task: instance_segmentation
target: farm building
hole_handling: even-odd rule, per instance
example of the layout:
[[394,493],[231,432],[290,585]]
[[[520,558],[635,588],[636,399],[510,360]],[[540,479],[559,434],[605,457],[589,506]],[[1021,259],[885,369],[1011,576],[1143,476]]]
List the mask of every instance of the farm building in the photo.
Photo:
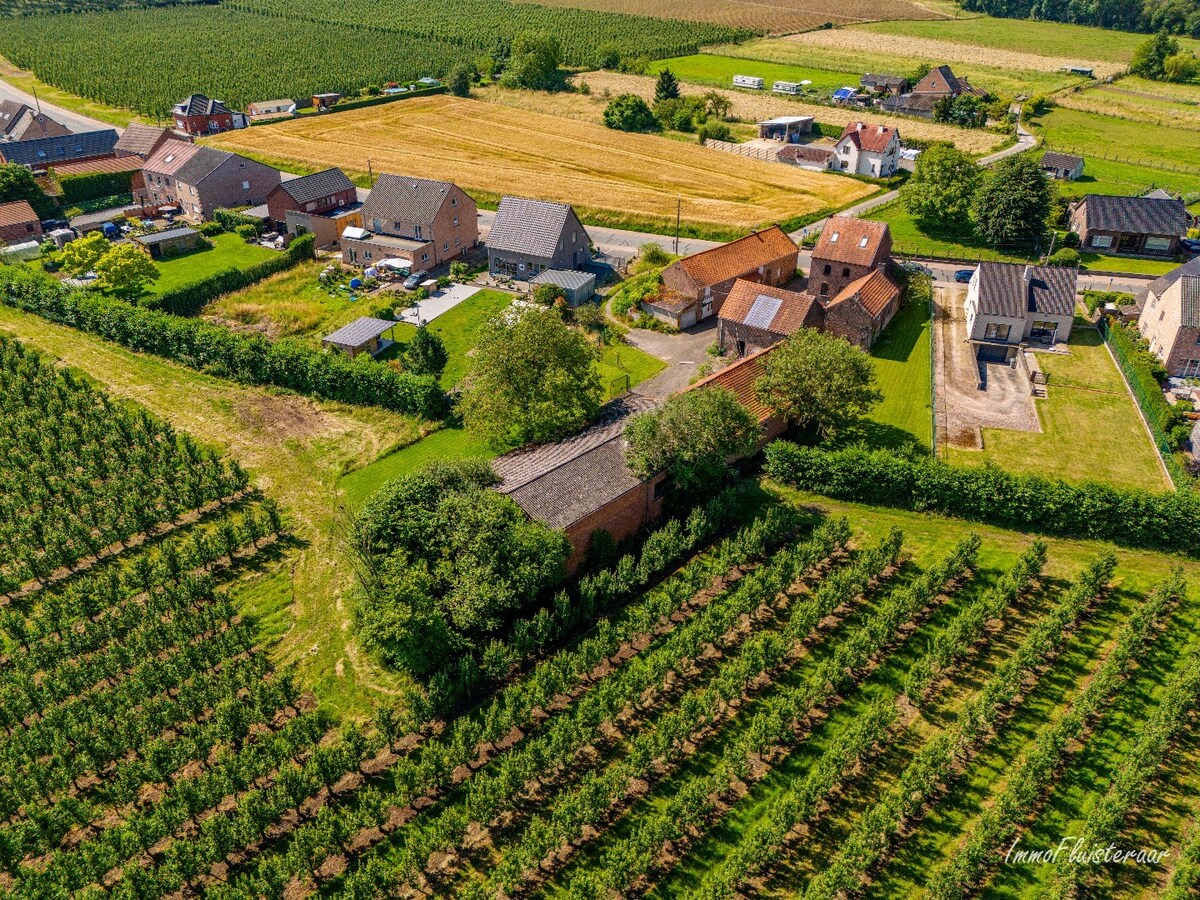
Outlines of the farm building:
[[1200,377],[1200,256],[1154,281],[1138,295],[1137,303],[1140,313],[1138,320],[1139,331],[1149,343],[1149,351],[1161,359],[1169,375],[1186,378]]
[[595,533],[605,531],[617,542],[627,539],[663,514],[665,473],[644,480],[633,474],[626,464],[623,431],[632,415],[655,408],[653,401],[632,392],[605,405],[596,423],[581,433],[556,443],[518,450],[497,459],[492,466],[501,480],[496,490],[512,498],[530,518],[565,532],[573,550],[566,566],[571,574],[584,562]]
[[151,156],[167,141],[185,141],[190,140],[172,129],[131,122],[124,130],[117,141],[114,149],[118,157],[123,158],[131,157],[146,160]]
[[688,391],[720,388],[731,391],[742,406],[746,408],[759,426],[760,438],[757,444],[757,450],[782,435],[787,429],[788,422],[761,402],[756,395],[755,384],[764,372],[764,364],[774,347],[769,347],[754,352],[715,373],[704,378],[688,387]]
[[514,197],[504,197],[501,201],[487,240],[490,274],[526,281],[547,269],[580,270],[591,260],[591,240],[572,207],[565,204]]
[[836,297],[851,283],[862,278],[873,270],[890,266],[892,240],[888,224],[847,216],[834,216],[827,221],[814,248],[809,277],[808,290],[822,297]]
[[1166,257],[1172,256],[1178,252],[1180,239],[1186,234],[1191,218],[1182,200],[1145,197],[1125,197],[1089,194],[1071,206],[1069,216],[1070,228],[1080,236],[1081,248],[1089,250]]
[[781,116],[757,123],[759,138],[780,141],[787,143],[798,143],[802,135],[812,134],[814,116]]
[[11,142],[0,142],[0,162],[20,165],[34,172],[43,172],[55,164],[110,158],[114,156],[114,149],[119,137],[114,129],[102,129],[89,132]]
[[798,166],[802,168],[813,170],[825,170],[834,166],[837,161],[837,156],[833,150],[825,147],[798,145],[789,145],[780,149],[776,157],[778,161]]
[[41,238],[43,231],[38,216],[28,201],[20,200],[0,204],[0,243],[16,243]]
[[781,228],[774,226],[740,239],[681,259],[664,269],[662,276],[664,291],[659,298],[642,302],[643,311],[678,328],[687,328],[719,312],[734,283],[739,279],[772,286],[783,286],[795,279],[799,248]]
[[800,327],[822,328],[825,313],[819,302],[808,294],[742,280],[737,280],[721,309],[718,319],[718,342],[725,352],[741,357],[781,342]]
[[928,118],[932,118],[937,101],[947,97],[952,98],[965,94],[983,96],[985,92],[971,85],[967,78],[955,76],[949,66],[943,65],[933,69],[912,87],[911,92],[889,96],[884,99],[882,106],[885,111]]
[[897,128],[883,125],[869,125],[862,122],[852,122],[847,125],[834,147],[837,158],[836,169],[853,174],[886,179],[895,173],[899,157],[900,137]]
[[840,337],[864,350],[869,350],[890,322],[899,308],[902,291],[883,266],[873,270],[850,283],[824,305],[824,330],[830,334]]
[[590,273],[574,270],[547,269],[530,280],[531,289],[546,284],[553,285],[561,289],[564,297],[570,307],[577,307],[591,299],[595,292],[596,275]]
[[968,338],[975,347],[977,359],[994,361],[1007,361],[1012,359],[1021,343],[1030,341],[1050,345],[1068,341],[1075,315],[1078,271],[1074,268],[1037,266],[1017,263],[980,262],[970,282],[965,305]]
[[886,93],[892,95],[899,95],[906,91],[910,84],[909,80],[903,76],[883,74],[866,73],[860,80],[860,86],[863,90],[874,93]]
[[343,353],[352,359],[364,352],[376,355],[394,344],[392,339],[382,337],[392,330],[398,323],[394,321],[370,317],[359,317],[345,326],[322,338],[322,345],[325,349]]
[[250,103],[247,108],[247,114],[252,119],[259,120],[292,115],[296,112],[296,103],[290,99],[275,99],[277,100],[261,101]]
[[189,227],[180,227],[160,232],[133,237],[133,242],[153,259],[170,258],[196,249],[203,244],[203,238],[199,231]]
[[325,93],[315,94],[311,96],[311,105],[315,110],[320,111],[327,110],[337,104],[343,98],[340,93],[329,92]]
[[449,182],[383,173],[379,177],[360,210],[362,223],[348,239],[344,230],[342,244],[343,260],[349,264],[367,266],[388,259],[406,259],[414,269],[430,269],[464,255],[478,243],[477,207],[474,201],[457,186]]
[[1073,181],[1083,176],[1084,162],[1084,157],[1052,151],[1046,151],[1041,158],[1040,165],[1043,172],[1053,179]]

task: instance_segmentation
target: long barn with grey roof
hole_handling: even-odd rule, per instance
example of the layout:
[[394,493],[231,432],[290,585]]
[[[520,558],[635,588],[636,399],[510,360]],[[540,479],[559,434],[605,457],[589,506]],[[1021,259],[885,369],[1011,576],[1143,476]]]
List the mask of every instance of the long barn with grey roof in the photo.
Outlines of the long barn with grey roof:
[[103,129],[94,131],[13,142],[0,143],[0,161],[23,166],[35,172],[44,171],[57,163],[74,162],[113,157],[118,135],[114,129]]
[[502,199],[487,239],[490,274],[526,282],[547,269],[582,270],[590,260],[590,237],[570,205],[508,196]]

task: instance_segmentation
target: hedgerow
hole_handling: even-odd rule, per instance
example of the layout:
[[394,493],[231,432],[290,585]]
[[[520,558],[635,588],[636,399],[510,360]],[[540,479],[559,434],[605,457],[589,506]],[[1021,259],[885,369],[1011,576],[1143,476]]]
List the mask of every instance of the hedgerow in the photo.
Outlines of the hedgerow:
[[1013,474],[991,465],[956,467],[925,457],[902,457],[890,451],[855,448],[832,451],[777,440],[766,449],[768,475],[782,483],[842,500],[941,514],[991,523],[1021,531],[1113,541],[1124,545],[1184,552],[1193,555],[1200,553],[1200,533],[1193,526],[1200,513],[1200,498],[1188,491],[1155,494],[1092,482],[1073,484],[1038,476]]

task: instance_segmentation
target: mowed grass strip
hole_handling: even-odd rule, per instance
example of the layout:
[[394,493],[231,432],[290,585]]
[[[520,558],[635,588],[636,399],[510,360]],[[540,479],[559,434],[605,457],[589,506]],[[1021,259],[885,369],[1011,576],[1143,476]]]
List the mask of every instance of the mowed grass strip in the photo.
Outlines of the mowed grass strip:
[[147,290],[153,294],[161,294],[202,281],[220,272],[230,269],[244,269],[279,256],[279,252],[254,244],[248,243],[236,234],[227,233],[208,238],[213,246],[208,249],[199,250],[169,259],[155,260],[154,264],[160,274],[159,279],[149,284]]
[[727,229],[747,229],[770,222],[784,222],[845,205],[873,193],[871,186],[843,178],[724,154],[692,144],[611,130],[599,125],[531,112],[516,116],[505,107],[445,95],[227,133],[211,140],[214,146],[271,158],[364,170],[369,159],[374,170],[451,180],[463,188],[573,203],[578,209],[673,226],[679,197],[684,220]]
[[1048,398],[1036,401],[1042,433],[1031,433],[992,428],[983,429],[983,451],[947,448],[953,464],[980,464],[988,460],[1009,471],[1059,478],[1070,481],[1096,480],[1127,488],[1154,491],[1171,489],[1137,409],[1096,330],[1084,326],[1073,329],[1067,354],[1037,353],[1036,358],[1048,377]]

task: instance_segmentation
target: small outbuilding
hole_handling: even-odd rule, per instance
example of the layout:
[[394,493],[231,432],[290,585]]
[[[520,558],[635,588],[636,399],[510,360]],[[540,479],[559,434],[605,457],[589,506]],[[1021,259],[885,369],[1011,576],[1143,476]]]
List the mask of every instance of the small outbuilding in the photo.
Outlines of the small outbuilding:
[[384,338],[398,323],[394,321],[370,317],[361,317],[321,339],[324,349],[340,351],[352,359],[362,352],[369,352],[373,357],[391,346],[395,342],[390,338]]
[[196,249],[202,245],[203,238],[199,231],[189,227],[179,227],[160,232],[133,237],[133,242],[153,259],[177,256]]
[[1043,154],[1040,164],[1041,169],[1047,176],[1056,180],[1064,180],[1073,181],[1082,177],[1084,166],[1084,157],[1052,151],[1047,151]]
[[46,237],[55,242],[56,247],[60,249],[75,239],[75,232],[69,228],[60,228],[47,232]]
[[330,92],[311,95],[311,104],[313,108],[319,111],[328,109],[338,103],[342,98],[342,94]]
[[561,289],[569,306],[574,308],[588,301],[594,295],[596,278],[595,274],[574,270],[546,269],[530,280],[531,289],[547,284],[556,286]]
[[814,117],[810,116],[781,116],[757,123],[760,139],[765,139],[781,141],[787,143],[798,143],[802,135],[810,135],[813,129]]

